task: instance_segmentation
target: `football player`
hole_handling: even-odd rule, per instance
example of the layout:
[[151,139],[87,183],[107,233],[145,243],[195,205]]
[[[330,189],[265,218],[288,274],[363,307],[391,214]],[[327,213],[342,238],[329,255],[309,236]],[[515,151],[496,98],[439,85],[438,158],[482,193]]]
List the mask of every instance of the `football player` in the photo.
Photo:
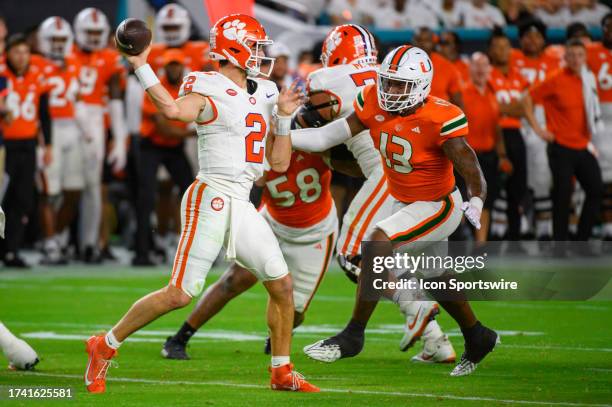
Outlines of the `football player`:
[[291,115],[302,102],[302,95],[294,86],[279,93],[274,83],[256,77],[270,74],[260,69],[263,60],[269,60],[263,53],[264,47],[272,43],[261,24],[249,15],[233,14],[220,19],[211,29],[211,55],[220,60],[220,72],[192,72],[185,78],[178,99],[174,100],[162,85],[150,65],[146,63],[150,46],[138,56],[126,56],[143,87],[159,111],[169,120],[197,123],[200,170],[196,179],[184,195],[181,207],[182,232],[169,285],[138,300],[125,315],[106,335],[92,336],[87,342],[88,363],[85,378],[88,391],[97,393],[105,391],[107,369],[119,346],[129,335],[169,311],[186,306],[203,290],[206,276],[223,246],[228,260],[234,260],[261,279],[269,294],[268,323],[271,334],[271,389],[276,390],[315,392],[320,391],[292,368],[289,357],[294,313],[292,280],[278,243],[268,223],[249,201],[249,194],[254,181],[263,175],[265,158],[273,171],[284,173],[289,166],[292,152],[290,139]]
[[608,241],[612,240],[612,144],[610,138],[610,133],[612,126],[612,14],[607,14],[602,20],[602,27],[603,37],[601,43],[594,43],[587,48],[588,56],[588,65],[595,75],[598,83],[598,90],[603,120],[606,131],[597,133],[593,135],[593,142],[598,152],[598,160],[601,168],[604,185],[604,200],[602,204],[603,238]]
[[[280,247],[292,277],[295,312],[293,326],[297,328],[304,320],[306,311],[329,265],[334,248],[338,225],[336,210],[330,190],[331,171],[322,156],[297,151],[292,154],[290,166],[285,173],[269,170],[258,182],[264,189],[261,206],[259,211],[268,222],[279,241]],[[234,263],[215,284],[208,289],[177,333],[166,341],[161,354],[168,359],[187,359],[186,345],[191,336],[231,300],[257,283],[257,277],[238,264]],[[270,353],[269,338],[266,342],[265,353]]]
[[[379,242],[384,249],[375,249],[378,255],[390,256],[394,247],[404,252],[417,253],[427,249],[440,250],[436,242],[445,241],[460,223],[463,213],[474,227],[480,228],[480,217],[486,193],[486,183],[474,152],[465,141],[467,121],[461,109],[439,98],[429,96],[434,67],[426,52],[418,48],[405,45],[392,50],[385,58],[379,70],[377,84],[365,86],[355,98],[353,113],[320,128],[296,130],[292,132],[293,147],[309,151],[324,151],[368,129],[375,146],[381,157],[389,191],[394,200],[392,215],[377,223],[375,230],[368,236],[368,240]],[[351,320],[343,331],[337,335],[303,348],[310,357],[329,362],[359,354],[363,347],[365,329],[381,294],[379,290],[370,295],[373,271],[364,269],[360,275],[356,303]],[[465,340],[465,351],[451,375],[460,376],[472,373],[478,364],[494,347],[498,341],[498,335],[478,321],[467,301],[446,301],[439,302],[460,326]],[[464,179],[472,197],[465,203],[455,185],[453,167]],[[421,311],[414,323],[420,323],[431,316]],[[435,299],[439,293],[432,293]]]
[[[357,25],[349,24],[336,27],[327,36],[323,43],[321,60],[323,67],[308,76],[308,86],[311,96],[323,92],[333,97],[331,103],[336,102],[334,117],[348,117],[352,111],[351,103],[362,88],[367,85],[376,83],[377,71],[377,51],[373,37],[366,29]],[[352,201],[343,219],[342,226],[336,249],[339,263],[351,279],[356,283],[358,274],[362,240],[372,232],[376,224],[392,214],[393,199],[389,191],[379,155],[368,132],[365,131],[347,140],[343,143],[357,161],[366,180]],[[404,327],[405,333],[400,342],[400,350],[407,351],[423,334],[425,354],[416,355],[415,360],[426,360],[440,362],[454,362],[455,356],[454,349],[433,317],[437,310],[436,303],[416,301],[405,301],[399,304],[397,295],[394,300],[399,306],[406,319]],[[312,103],[307,103],[298,114],[299,121],[304,123],[306,127],[318,127],[326,121]],[[420,324],[413,323],[420,312],[431,316],[432,320],[426,319]],[[332,149],[331,154],[333,159],[337,150]]]
[[[552,203],[551,199],[552,177],[546,151],[547,143],[535,133],[527,121],[523,120],[521,124],[521,132],[525,140],[526,150],[527,179],[528,187],[532,191],[534,200],[535,230],[535,235],[538,240],[545,241],[550,240],[552,235]],[[519,26],[519,37],[520,49],[513,49],[510,58],[510,65],[518,70],[529,86],[533,86],[544,80],[552,73],[560,68],[561,60],[547,51],[546,42],[546,27],[539,19],[526,22]],[[543,107],[538,104],[535,111],[536,117],[541,125],[545,126],[545,116]]]
[[76,106],[76,114],[84,133],[85,185],[83,192],[81,218],[82,246],[85,261],[96,261],[102,208],[101,189],[103,162],[105,155],[105,135],[104,114],[107,106],[111,122],[111,132],[114,140],[112,149],[108,155],[108,160],[112,165],[115,172],[124,168],[126,161],[127,128],[122,99],[122,77],[125,73],[119,53],[107,47],[107,41],[110,29],[106,16],[97,8],[86,8],[77,14],[74,23],[76,46],[74,53],[81,66],[79,78],[80,84],[79,101]]
[[3,203],[6,214],[6,240],[2,242],[3,263],[8,267],[26,268],[28,266],[18,253],[21,245],[27,219],[34,202],[34,183],[37,164],[36,150],[40,131],[42,132],[44,143],[42,161],[44,165],[49,165],[53,159],[50,133],[49,98],[43,72],[40,66],[31,63],[30,47],[25,36],[21,34],[13,34],[7,41],[5,59],[0,60],[0,76],[6,77],[8,91],[5,105],[10,114],[4,115],[0,123],[5,140],[6,156],[6,172],[10,180]]
[[[41,53],[52,62],[43,69],[49,91],[49,108],[52,121],[51,132],[54,159],[41,172],[41,189],[45,198],[42,204],[43,232],[45,236],[43,262],[47,264],[65,264],[61,251],[67,243],[67,228],[74,219],[81,192],[84,186],[82,143],[82,135],[75,119],[74,107],[79,89],[79,63],[72,54],[73,35],[69,23],[61,17],[49,17],[40,25],[38,33],[38,43]],[[54,203],[61,194],[62,201],[61,206],[56,212]]]

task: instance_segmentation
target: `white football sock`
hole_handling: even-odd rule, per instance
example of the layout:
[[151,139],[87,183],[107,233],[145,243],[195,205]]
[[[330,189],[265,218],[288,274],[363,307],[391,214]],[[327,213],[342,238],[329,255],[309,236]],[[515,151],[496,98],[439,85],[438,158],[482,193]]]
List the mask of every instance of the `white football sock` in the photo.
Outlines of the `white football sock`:
[[84,248],[89,246],[98,247],[99,232],[102,210],[101,185],[99,184],[86,186],[82,194],[80,218],[82,246]]
[[612,222],[608,222],[610,223],[604,223],[603,228],[603,236],[606,237],[612,237]]
[[536,237],[540,238],[546,236],[551,237],[552,235],[552,220],[550,219],[546,219],[544,220],[536,220]]
[[277,368],[290,363],[290,356],[272,356],[271,361],[271,365],[273,368]]
[[442,330],[441,329],[441,328],[435,319],[429,322],[426,326],[424,330],[422,335],[422,339],[425,341],[430,340],[434,340],[444,335]]
[[122,342],[118,341],[111,330],[106,334],[105,339],[105,341],[108,346],[113,349],[117,349],[121,346]]
[[0,322],[0,347],[4,350],[6,346],[13,342],[16,338],[5,326],[5,325]]

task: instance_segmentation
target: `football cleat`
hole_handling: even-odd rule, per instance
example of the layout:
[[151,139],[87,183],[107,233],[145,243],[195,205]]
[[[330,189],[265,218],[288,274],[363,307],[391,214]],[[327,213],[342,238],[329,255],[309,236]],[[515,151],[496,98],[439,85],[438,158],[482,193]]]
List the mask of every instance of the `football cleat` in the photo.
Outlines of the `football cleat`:
[[447,335],[443,335],[435,339],[424,340],[423,349],[421,352],[411,358],[411,361],[423,363],[454,363],[456,359],[456,354],[452,345],[448,339]]
[[475,371],[479,362],[483,360],[485,356],[492,352],[497,344],[501,343],[499,335],[494,331],[486,327],[482,326],[478,337],[474,340],[465,342],[465,350],[461,357],[460,361],[451,372],[450,375],[454,377],[465,376],[470,374]]
[[328,363],[332,363],[342,358],[352,357],[358,355],[362,350],[364,343],[364,338],[351,337],[345,333],[342,333],[330,338],[316,342],[303,348],[304,353],[309,357],[315,360]]
[[111,359],[117,354],[116,350],[109,347],[106,343],[103,335],[90,337],[86,342],[86,353],[88,353],[88,362],[84,377],[85,382],[88,392],[95,393],[104,393],[106,388],[106,377],[107,371],[111,363]]
[[275,368],[271,368],[271,390],[305,392],[320,392],[320,389],[316,386],[306,381],[303,375],[293,370],[293,364],[291,363]]
[[421,301],[416,313],[406,315],[406,322],[404,326],[404,335],[401,340],[399,346],[401,351],[404,352],[413,346],[416,341],[421,337],[427,325],[439,312],[439,307],[436,302],[426,301]]
[[186,344],[182,343],[174,338],[175,337],[171,336],[167,338],[167,339],[162,348],[161,353],[162,357],[167,359],[182,360],[189,360],[190,358],[186,352]]

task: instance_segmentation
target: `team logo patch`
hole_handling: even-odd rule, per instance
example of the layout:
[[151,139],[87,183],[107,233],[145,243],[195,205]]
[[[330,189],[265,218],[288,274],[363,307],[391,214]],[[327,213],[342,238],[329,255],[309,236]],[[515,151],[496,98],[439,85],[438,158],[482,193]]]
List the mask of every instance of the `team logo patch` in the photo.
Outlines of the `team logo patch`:
[[384,120],[384,116],[379,114],[375,116],[375,120],[379,122],[383,122]]
[[242,40],[247,32],[244,28],[246,27],[246,23],[242,22],[238,19],[234,19],[236,20],[225,22],[223,25],[223,36],[229,40]]
[[395,127],[395,130],[399,132],[400,131],[403,129],[403,126],[399,124],[398,123]]
[[231,96],[235,96],[237,95],[237,91],[233,89],[229,88],[226,91],[227,94]]
[[256,99],[255,98],[251,96],[249,99],[249,102],[253,105],[257,104],[256,103]]
[[224,200],[220,197],[216,197],[212,199],[211,204],[211,208],[216,211],[219,211],[223,209],[224,205]]

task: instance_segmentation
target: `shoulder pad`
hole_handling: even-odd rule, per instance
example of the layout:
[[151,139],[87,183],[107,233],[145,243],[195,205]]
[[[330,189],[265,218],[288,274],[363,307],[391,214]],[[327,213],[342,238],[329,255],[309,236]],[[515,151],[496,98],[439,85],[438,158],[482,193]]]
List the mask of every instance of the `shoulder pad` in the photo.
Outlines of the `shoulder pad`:
[[184,96],[190,93],[198,93],[207,96],[213,96],[222,90],[222,83],[220,83],[223,78],[219,78],[220,73],[214,72],[191,72],[185,76],[179,91],[179,96]]

